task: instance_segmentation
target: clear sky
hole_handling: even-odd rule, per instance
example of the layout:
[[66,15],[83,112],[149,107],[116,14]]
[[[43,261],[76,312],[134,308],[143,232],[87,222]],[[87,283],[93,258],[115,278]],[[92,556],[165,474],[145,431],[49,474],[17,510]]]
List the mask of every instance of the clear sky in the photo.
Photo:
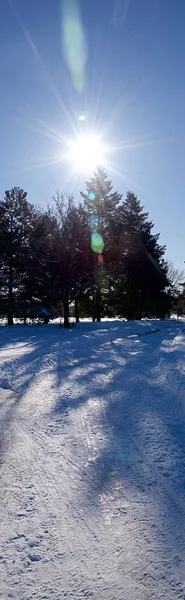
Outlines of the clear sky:
[[[103,133],[105,143],[115,148],[110,152],[108,173],[115,187],[125,195],[128,188],[137,194],[155,223],[155,231],[161,232],[161,242],[167,244],[167,257],[182,269],[185,258],[185,27],[185,0],[78,0],[60,0],[0,0],[0,158],[1,168],[0,197],[4,196],[4,190],[16,185],[24,188],[28,193],[28,200],[44,207],[49,203],[55,190],[73,192],[77,200],[86,177],[82,175],[71,176],[71,164],[59,159],[64,153],[63,136],[74,138],[76,128],[88,128]],[[78,27],[74,31],[72,45],[68,44],[71,30],[65,29],[66,36],[64,41],[65,7],[70,8]],[[87,117],[85,123],[78,123],[77,116],[84,113]],[[75,76],[70,61],[80,73],[80,77]]]

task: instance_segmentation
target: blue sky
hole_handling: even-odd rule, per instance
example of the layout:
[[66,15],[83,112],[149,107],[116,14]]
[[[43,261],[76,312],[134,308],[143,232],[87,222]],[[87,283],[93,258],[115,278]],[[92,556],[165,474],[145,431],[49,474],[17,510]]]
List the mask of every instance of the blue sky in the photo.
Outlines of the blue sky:
[[[84,188],[85,175],[71,176],[70,164],[59,159],[65,149],[57,136],[75,137],[73,129],[79,127],[77,116],[84,112],[87,116],[86,122],[80,126],[103,132],[105,143],[111,146],[116,144],[121,147],[109,155],[110,166],[108,173],[116,188],[125,195],[127,189],[131,189],[141,200],[155,223],[155,231],[161,232],[161,242],[167,244],[167,257],[182,269],[185,258],[185,107],[185,37],[184,33],[185,13],[185,0],[78,0],[79,13],[86,43],[86,59],[83,88],[80,93],[76,90],[64,56],[62,40],[62,0],[1,0],[0,9],[0,153],[1,173],[0,196],[4,196],[4,190],[16,185],[24,188],[28,193],[28,201],[45,206],[49,203],[56,189],[73,192],[79,200],[79,190]],[[51,161],[49,157],[58,157],[57,162]],[[74,8],[74,0],[68,0],[68,4],[72,3]]]

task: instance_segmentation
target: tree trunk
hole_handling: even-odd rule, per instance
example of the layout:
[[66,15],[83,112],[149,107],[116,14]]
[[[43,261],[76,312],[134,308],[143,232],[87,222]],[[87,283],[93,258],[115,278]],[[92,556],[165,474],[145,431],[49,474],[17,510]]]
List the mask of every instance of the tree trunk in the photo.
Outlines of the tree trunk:
[[93,314],[92,318],[92,320],[94,323],[96,319],[95,312],[95,298],[94,287],[92,284],[92,297],[93,301],[92,306],[92,316]]
[[12,326],[13,324],[13,319],[11,309],[9,313],[9,308],[8,310],[8,326]]
[[69,328],[69,305],[68,301],[65,301],[63,305],[64,307],[64,326],[65,328]]
[[13,277],[12,260],[12,256],[10,257],[9,276],[9,280],[8,299],[8,312],[7,316],[8,320],[8,326],[12,326],[13,324]]
[[76,323],[79,323],[79,318],[78,305],[78,301],[76,297],[75,299],[75,313]]
[[96,312],[97,322],[100,322],[101,320],[101,292],[99,287],[99,285],[97,289],[96,300]]

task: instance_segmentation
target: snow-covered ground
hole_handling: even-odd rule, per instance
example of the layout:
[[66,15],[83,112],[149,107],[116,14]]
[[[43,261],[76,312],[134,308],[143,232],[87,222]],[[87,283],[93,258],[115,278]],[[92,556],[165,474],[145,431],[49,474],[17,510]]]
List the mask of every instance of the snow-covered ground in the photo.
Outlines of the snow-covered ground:
[[56,325],[0,327],[0,428],[1,522],[0,543],[0,599],[31,600],[79,600],[90,598],[94,600],[181,600],[185,598],[185,334],[182,323],[175,321],[143,321],[139,323],[107,321],[100,323],[85,323],[66,331]]

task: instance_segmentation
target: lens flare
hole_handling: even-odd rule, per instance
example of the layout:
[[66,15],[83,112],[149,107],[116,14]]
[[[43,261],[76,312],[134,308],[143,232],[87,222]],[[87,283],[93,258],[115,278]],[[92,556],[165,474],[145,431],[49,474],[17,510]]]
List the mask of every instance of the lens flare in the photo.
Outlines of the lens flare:
[[76,92],[81,93],[83,92],[85,84],[85,70],[87,58],[87,45],[85,33],[82,22],[77,0],[62,0],[62,41],[64,58],[70,72],[74,88]]
[[94,233],[91,239],[91,246],[92,250],[96,253],[101,254],[104,248],[104,244],[103,239],[101,235],[97,233]]
[[79,122],[83,122],[86,121],[87,118],[85,114],[79,114],[77,118]]
[[96,198],[96,193],[94,191],[90,191],[88,195],[88,199],[91,201],[94,201]]

